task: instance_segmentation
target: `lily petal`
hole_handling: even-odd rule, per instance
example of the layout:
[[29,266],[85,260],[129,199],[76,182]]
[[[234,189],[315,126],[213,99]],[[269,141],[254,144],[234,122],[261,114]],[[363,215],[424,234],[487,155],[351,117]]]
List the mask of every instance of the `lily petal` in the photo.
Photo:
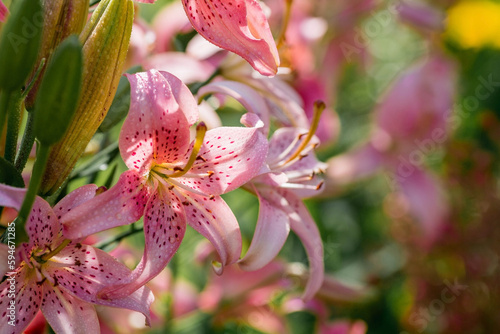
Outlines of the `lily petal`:
[[431,245],[442,237],[446,230],[446,223],[449,212],[446,198],[440,184],[439,180],[431,174],[420,169],[415,168],[414,172],[409,176],[405,178],[401,178],[399,184],[402,192],[409,201],[411,212],[417,219],[421,225],[426,246]]
[[59,245],[62,234],[62,227],[56,215],[53,210],[47,202],[39,197],[37,196],[31,209],[31,213],[26,223],[25,228],[28,234],[30,246],[38,246],[45,247],[49,246],[53,249]]
[[0,2],[0,22],[4,22],[6,17],[7,16],[9,12],[7,8],[1,0]]
[[222,267],[214,266],[215,273],[221,274],[223,270],[224,266],[234,263],[239,260],[241,252],[242,244],[240,231],[238,223],[232,211],[222,198],[218,196],[213,197],[212,199],[189,192],[179,192],[178,197],[182,200],[185,210],[188,224],[210,241],[218,253],[219,259]]
[[60,222],[62,223],[64,231],[64,236],[69,239],[77,239],[114,227],[128,224],[136,221],[143,215],[146,204],[149,197],[148,189],[144,186],[142,177],[134,170],[130,170],[121,175],[116,185],[104,193],[89,200],[75,208],[61,217]]
[[22,188],[11,187],[4,184],[0,184],[0,206],[13,208],[19,210],[21,206],[24,199],[26,193],[26,189]]
[[293,88],[287,83],[277,77],[272,78],[246,78],[246,83],[265,96],[269,103],[269,106],[272,113],[283,125],[297,127],[307,129],[310,123],[305,113],[303,100]]
[[311,299],[320,288],[324,279],[323,247],[322,240],[318,229],[313,219],[301,199],[291,192],[280,188],[277,192],[288,202],[288,206],[281,203],[274,203],[274,205],[281,205],[288,214],[292,231],[297,234],[303,244],[307,254],[309,262],[310,272],[309,278],[304,292],[302,298],[307,301]]
[[180,80],[166,72],[161,72],[154,70],[127,76],[131,86],[131,103],[128,115],[124,123],[120,134],[119,145],[122,157],[128,167],[144,174],[150,169],[154,160],[160,163],[177,161],[189,149],[190,139],[189,127],[192,121],[197,119],[197,104],[192,95],[187,88]]
[[165,53],[155,54],[148,58],[145,63],[145,69],[156,69],[168,72],[177,77],[186,84],[190,84],[196,82],[204,82],[213,74],[216,69],[215,66],[206,61],[199,60],[185,53],[179,52],[167,52]]
[[[244,258],[239,261],[240,268],[247,271],[251,271],[260,269],[272,261],[276,257],[283,246],[288,236],[290,229],[290,225],[288,215],[278,207],[274,206],[259,194],[255,188],[259,201],[259,215],[254,235],[250,246]],[[268,196],[273,196],[273,191],[269,190]]]
[[[9,299],[8,296],[10,287],[12,281],[8,278],[0,284],[0,307],[2,310],[0,317],[0,333],[22,333],[23,331],[34,318],[40,307],[42,299],[42,289],[36,282],[36,276],[34,275],[27,276],[28,271],[22,269],[27,265],[23,263],[13,278],[15,285],[15,299]],[[7,311],[8,304],[11,300],[15,300],[15,318],[14,320],[15,326],[12,326],[7,323],[11,320]]]
[[254,113],[265,123],[264,133],[267,137],[269,130],[269,123],[270,112],[267,104],[263,97],[253,89],[247,85],[234,81],[219,81],[204,86],[199,90],[198,95],[200,97],[210,94],[218,93],[225,94],[235,99],[242,104],[248,112]]
[[199,157],[188,173],[194,174],[197,181],[195,185],[191,177],[179,177],[177,180],[186,186],[194,189],[208,195],[219,195],[235,189],[239,187],[257,175],[263,164],[267,155],[267,141],[257,128],[227,127],[223,127],[209,130],[206,134],[204,143],[199,152]]
[[213,0],[208,1],[192,0],[183,0],[184,9],[194,28],[204,37],[215,45],[238,54],[246,60],[261,74],[271,76],[276,74],[279,63],[279,55],[264,12],[256,0],[235,0],[231,1]]
[[48,281],[43,282],[43,300],[41,305],[41,309],[45,318],[56,333],[100,333],[100,328],[99,323],[94,306],[76,298],[69,293],[61,289],[56,286],[52,286]]
[[119,298],[130,294],[159,274],[169,262],[179,247],[184,236],[186,228],[186,219],[184,211],[182,209],[182,204],[178,197],[171,191],[163,189],[161,192],[155,192],[150,199],[146,208],[144,222],[145,245],[144,254],[140,262],[129,277],[127,279],[127,283],[105,289],[100,293],[110,299]]
[[[293,155],[299,147],[302,141],[300,140],[307,134],[308,130],[304,129],[294,128],[286,127],[288,128],[280,128],[274,132],[272,137],[269,142],[269,150],[267,162],[271,163],[275,161],[285,161]],[[302,155],[302,158],[298,160],[282,171],[293,170],[299,170],[308,173],[316,172],[320,169],[327,168],[324,164],[319,162],[313,153],[305,155]],[[309,146],[315,146],[319,145],[319,139],[315,136],[313,136],[308,143]],[[289,150],[288,148],[295,141],[295,143]]]
[[149,308],[154,298],[150,290],[143,286],[133,293],[124,298],[110,299],[99,298],[99,292],[106,287],[120,284],[131,272],[127,267],[105,252],[90,246],[77,243],[72,243],[55,256],[50,259],[47,266],[45,266],[43,274],[51,281],[52,285],[57,285],[60,289],[68,292],[86,302],[95,304],[125,308],[143,313],[149,322],[150,319]]
[[96,190],[99,188],[93,184],[89,184],[78,188],[67,195],[61,200],[53,207],[53,211],[60,217],[61,217],[68,212],[96,196]]

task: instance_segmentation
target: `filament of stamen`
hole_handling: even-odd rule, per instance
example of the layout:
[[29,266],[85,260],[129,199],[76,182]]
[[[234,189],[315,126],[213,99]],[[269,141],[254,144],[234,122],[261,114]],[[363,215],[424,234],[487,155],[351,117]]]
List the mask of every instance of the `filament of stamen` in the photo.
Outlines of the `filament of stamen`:
[[[290,145],[275,159],[271,162],[269,164],[271,169],[274,170],[274,168],[272,168],[272,166],[277,165],[290,153],[302,136],[303,135],[298,135],[300,136],[296,136]],[[306,134],[305,132],[304,135]]]
[[311,122],[311,126],[306,138],[302,141],[300,145],[295,152],[295,153],[290,156],[283,164],[284,165],[301,155],[303,150],[308,144],[315,133],[319,124],[320,117],[323,111],[326,107],[323,101],[316,101],[314,104],[314,111],[313,118]]
[[308,170],[298,171],[289,171],[285,172],[285,175],[289,178],[287,179],[293,180],[295,181],[299,179],[304,180],[309,180],[313,178],[316,174],[317,173],[313,170],[309,169]]
[[40,257],[40,259],[44,262],[45,262],[49,259],[57,254],[63,249],[71,242],[69,239],[65,239],[56,249]]
[[284,43],[286,39],[286,33],[291,16],[291,12],[293,0],[285,0],[285,12],[283,20],[283,22],[279,36],[277,44],[277,48],[279,49]]
[[319,190],[323,184],[323,181],[322,181],[316,185],[307,185],[291,183],[286,183],[279,186],[282,188],[292,189],[313,190]]
[[186,165],[180,170],[168,176],[171,177],[178,177],[182,176],[188,172],[194,163],[197,157],[203,143],[207,128],[204,122],[200,122],[196,129],[196,137],[192,152]]

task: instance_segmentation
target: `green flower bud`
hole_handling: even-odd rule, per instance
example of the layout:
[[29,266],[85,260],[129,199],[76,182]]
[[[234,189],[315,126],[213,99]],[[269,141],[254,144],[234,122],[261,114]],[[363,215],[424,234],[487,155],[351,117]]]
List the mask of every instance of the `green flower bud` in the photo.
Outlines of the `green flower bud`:
[[0,89],[7,91],[13,91],[22,88],[35,63],[37,57],[41,39],[43,24],[43,10],[39,0],[18,0],[10,7],[11,11],[6,23],[2,29],[0,39]]
[[[43,0],[43,6],[44,12],[43,35],[40,49],[36,63],[38,67],[42,59],[46,58],[46,65],[50,60],[50,58],[56,47],[66,38],[72,34],[81,34],[88,16],[89,0]],[[31,110],[33,107],[38,87],[44,72],[43,68],[25,100],[26,109]],[[31,73],[30,78],[33,79],[37,68]]]
[[82,79],[82,51],[78,36],[74,35],[69,37],[60,44],[55,51],[49,64],[40,86],[39,94],[35,102],[34,127],[34,133],[36,137],[42,145],[52,145],[59,141],[65,133],[75,112],[79,98]]
[[133,0],[102,0],[80,35],[80,40],[83,45],[84,65],[82,89],[80,100],[74,117],[65,135],[60,142],[53,146],[50,153],[49,162],[45,171],[40,191],[43,194],[51,194],[59,188],[68,176],[106,115],[115,94],[127,53],[132,27],[134,12]]

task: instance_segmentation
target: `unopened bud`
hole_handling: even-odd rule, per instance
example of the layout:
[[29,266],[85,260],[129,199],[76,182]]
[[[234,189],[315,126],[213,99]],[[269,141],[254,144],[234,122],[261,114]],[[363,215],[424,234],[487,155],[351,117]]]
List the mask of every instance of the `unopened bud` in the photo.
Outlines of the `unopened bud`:
[[80,40],[83,45],[84,64],[82,88],[80,101],[72,121],[63,139],[52,147],[40,192],[44,194],[50,194],[57,190],[68,176],[87,145],[106,115],[114,96],[121,75],[129,44],[133,20],[133,0],[102,0],[80,35]]
[[79,98],[81,85],[82,67],[82,50],[77,36],[75,35],[69,37],[59,45],[55,51],[53,56],[47,67],[47,71],[40,85],[40,93],[35,101],[34,116],[34,133],[39,142],[44,145],[51,145],[59,141],[63,136],[74,114]]
[[[38,67],[42,59],[46,58],[46,64],[50,61],[50,57],[57,46],[65,39],[72,34],[81,34],[88,16],[88,10],[89,4],[88,0],[43,0],[43,11],[44,15],[43,22],[43,35],[40,49],[36,63]],[[27,96],[25,100],[26,109],[30,110],[33,108],[36,94],[42,77],[44,73],[45,69],[43,68]],[[37,68],[35,68],[30,75],[30,80],[33,80]]]
[[14,91],[22,88],[35,63],[40,45],[43,23],[43,12],[41,4],[39,0],[20,0],[13,3],[11,9],[12,11],[2,29],[2,33],[0,37],[0,89],[4,89],[7,91]]

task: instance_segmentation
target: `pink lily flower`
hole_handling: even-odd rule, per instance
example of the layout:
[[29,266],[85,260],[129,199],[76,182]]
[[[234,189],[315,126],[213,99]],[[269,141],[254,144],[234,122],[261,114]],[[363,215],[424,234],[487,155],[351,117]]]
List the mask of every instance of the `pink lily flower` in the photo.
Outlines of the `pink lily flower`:
[[203,291],[199,295],[198,302],[199,308],[205,312],[215,314],[214,323],[225,323],[229,318],[241,324],[247,325],[266,333],[286,333],[286,326],[284,316],[275,308],[270,306],[270,302],[277,292],[283,290],[290,284],[283,274],[287,267],[282,262],[274,261],[260,269],[250,272],[243,271],[236,266],[229,266],[223,276],[212,275]]
[[[310,131],[297,128],[281,128],[275,131],[269,143],[269,154],[266,162],[269,169],[264,171],[244,187],[259,197],[260,211],[255,233],[250,247],[245,256],[239,263],[244,270],[250,271],[260,269],[274,259],[283,246],[291,228],[302,240],[307,251],[311,267],[311,276],[303,296],[306,300],[312,298],[320,287],[324,275],[322,241],[314,221],[303,203],[302,198],[314,196],[320,193],[323,182],[317,175],[325,169],[326,165],[319,162],[311,152],[320,142],[314,134],[317,129],[321,113],[318,109],[324,110],[324,106],[316,106]],[[233,97],[243,105],[249,112],[242,117],[242,123],[251,127],[260,126],[263,133],[267,135],[269,131],[270,108],[266,107],[266,101],[251,88],[239,82],[221,81],[202,87],[199,92],[200,96],[216,93],[226,94]]]
[[[177,250],[183,238],[187,224],[207,238],[217,250],[220,267],[215,268],[220,274],[224,266],[238,261],[241,251],[241,236],[235,216],[219,195],[238,188],[259,173],[267,154],[267,140],[256,128],[222,127],[205,132],[206,127],[202,124],[198,125],[195,144],[190,142],[190,126],[196,122],[198,115],[196,102],[189,90],[179,79],[168,73],[153,70],[146,72],[127,76],[131,84],[131,106],[120,135],[119,144],[122,157],[130,170],[122,174],[117,184],[106,192],[92,200],[91,210],[73,210],[64,220],[66,237],[80,238],[102,230],[136,221],[144,214],[145,251],[142,259],[124,286],[102,293],[109,297],[123,296],[131,293],[154,277],[165,267]],[[108,219],[102,219],[101,215],[105,215]]]
[[[149,308],[154,298],[149,289],[143,286],[134,293],[121,299],[103,300],[97,297],[97,292],[108,285],[118,284],[122,279],[130,274],[130,270],[103,251],[76,241],[69,241],[63,237],[61,220],[73,209],[84,207],[86,202],[95,196],[98,187],[94,185],[87,185],[72,192],[63,199],[53,208],[43,199],[37,197],[25,227],[30,241],[19,246],[22,260],[16,269],[7,274],[8,278],[0,284],[0,304],[4,311],[15,301],[15,313],[4,312],[1,316],[0,333],[21,333],[35,317],[40,308],[49,323],[56,333],[99,333],[99,324],[93,304],[112,306],[138,311],[144,314],[149,322]],[[26,190],[0,184],[0,205],[20,209]],[[11,289],[11,280],[16,281],[14,298],[8,300]],[[10,321],[16,325],[11,327]]]
[[[306,250],[310,265],[310,276],[303,297],[306,301],[311,299],[321,286],[324,274],[323,261],[323,250],[321,237],[314,221],[301,199],[319,194],[323,183],[317,174],[322,173],[326,165],[318,161],[313,153],[314,148],[319,144],[319,140],[314,134],[317,128],[320,114],[319,109],[325,106],[318,106],[312,124],[310,131],[296,128],[281,128],[275,131],[269,143],[269,151],[267,162],[269,170],[262,173],[251,181],[245,188],[256,194],[259,200],[260,208],[257,225],[252,242],[244,258],[238,262],[241,268],[248,271],[259,269],[271,262],[282,248],[291,229],[297,234],[302,241]],[[254,114],[247,114],[245,118],[248,125],[254,125],[262,121]]]
[[4,22],[6,17],[7,16],[9,12],[7,8],[1,0],[0,1],[0,22]]
[[224,49],[234,52],[249,62],[255,70],[266,76],[272,76],[276,74],[280,62],[278,52],[265,15],[257,0],[235,0],[231,1],[213,0],[209,1],[193,0],[182,0],[187,15],[193,26],[201,35],[212,43]]

